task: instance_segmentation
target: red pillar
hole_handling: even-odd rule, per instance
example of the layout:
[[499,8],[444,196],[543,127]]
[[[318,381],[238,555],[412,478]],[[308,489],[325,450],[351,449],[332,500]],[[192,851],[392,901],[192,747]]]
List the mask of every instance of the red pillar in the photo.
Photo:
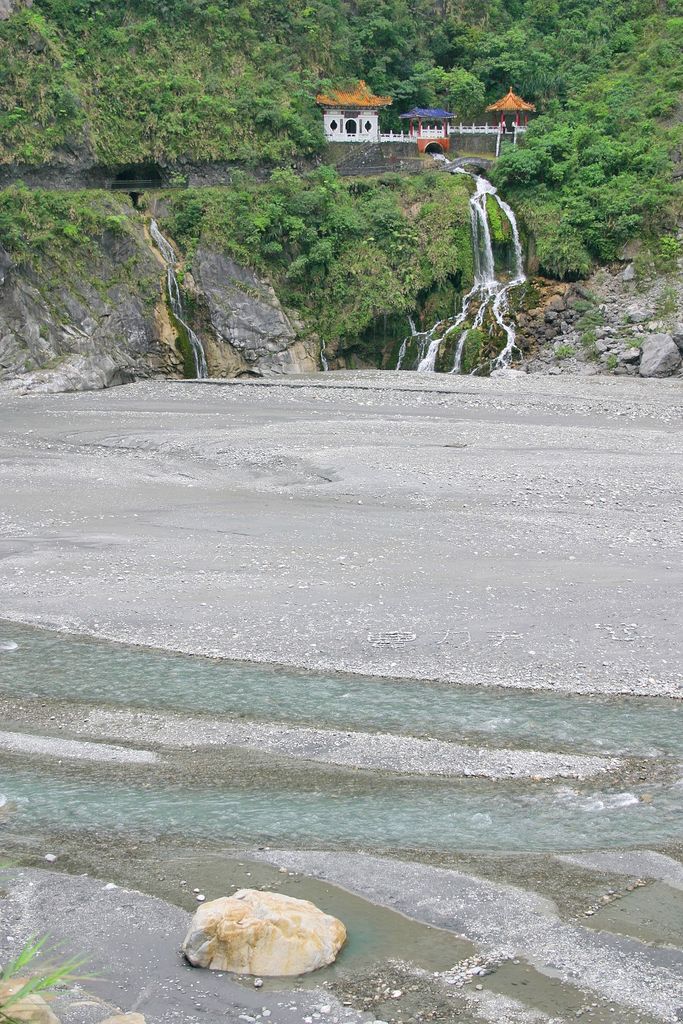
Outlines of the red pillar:
[[422,121],[420,117],[418,120],[418,138],[421,138],[422,134]]

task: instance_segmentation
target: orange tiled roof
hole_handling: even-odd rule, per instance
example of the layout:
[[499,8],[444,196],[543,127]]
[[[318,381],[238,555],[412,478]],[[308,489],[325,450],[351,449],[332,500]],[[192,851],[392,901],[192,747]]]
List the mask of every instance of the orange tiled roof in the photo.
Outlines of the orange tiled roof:
[[389,106],[392,102],[392,97],[374,96],[365,82],[361,79],[353,90],[346,91],[342,90],[332,90],[329,95],[319,94],[316,98],[317,103],[323,106],[340,107],[355,107],[359,108]]
[[536,109],[534,105],[527,102],[513,92],[511,86],[508,93],[500,100],[487,106],[487,111],[535,111]]

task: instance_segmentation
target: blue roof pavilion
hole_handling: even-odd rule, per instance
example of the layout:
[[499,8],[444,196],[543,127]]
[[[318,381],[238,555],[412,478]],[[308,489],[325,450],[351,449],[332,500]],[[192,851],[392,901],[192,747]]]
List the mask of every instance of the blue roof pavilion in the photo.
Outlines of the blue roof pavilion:
[[399,115],[401,119],[414,119],[423,118],[427,120],[432,119],[436,120],[451,119],[456,115],[440,108],[419,108],[415,107],[406,113]]
[[450,143],[449,122],[456,115],[441,108],[420,108],[416,107],[405,113],[400,115],[401,119],[409,121],[409,138],[416,142],[420,153],[443,154],[449,150]]

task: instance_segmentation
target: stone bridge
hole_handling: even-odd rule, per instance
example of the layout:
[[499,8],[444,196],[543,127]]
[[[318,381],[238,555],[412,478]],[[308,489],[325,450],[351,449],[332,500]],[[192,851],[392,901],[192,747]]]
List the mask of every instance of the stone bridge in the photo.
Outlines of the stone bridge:
[[465,155],[449,161],[447,169],[452,171],[458,169],[462,169],[468,171],[476,171],[484,173],[490,169],[495,162],[495,157],[491,158]]

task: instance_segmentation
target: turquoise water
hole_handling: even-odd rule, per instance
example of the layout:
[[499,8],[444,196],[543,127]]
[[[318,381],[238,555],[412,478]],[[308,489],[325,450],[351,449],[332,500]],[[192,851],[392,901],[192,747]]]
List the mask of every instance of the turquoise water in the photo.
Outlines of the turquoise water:
[[[322,727],[336,727],[478,741],[495,746],[510,744],[563,751],[683,756],[683,704],[663,699],[599,698],[468,688],[417,682],[306,673],[222,662],[70,638],[62,635],[4,624],[0,629],[0,694],[87,701],[126,706],[243,717]],[[17,650],[2,651],[1,642],[16,642]]]
[[[9,829],[77,832],[96,830],[131,835],[177,837],[243,844],[435,851],[476,850],[505,851],[594,849],[663,843],[680,837],[682,783],[627,786],[605,775],[599,782],[577,784],[494,783],[484,779],[434,780],[352,772],[306,765],[262,772],[256,756],[245,752],[238,771],[215,775],[207,761],[199,768],[172,766],[110,768],[84,763],[78,765],[3,756],[0,789],[7,799],[1,817]],[[683,707],[668,700],[600,699],[450,687],[429,683],[301,673],[185,657],[72,638],[32,629],[6,626],[0,630],[0,694],[219,715],[239,716],[318,726],[330,726],[483,741],[487,746],[521,742],[539,748],[677,756],[683,754]]]
[[10,804],[5,810],[13,828],[38,827],[61,831],[96,829],[145,836],[183,836],[252,844],[436,850],[494,850],[499,851],[592,849],[662,843],[681,834],[680,804],[683,787],[643,787],[653,801],[641,803],[638,792],[616,787],[590,791],[567,785],[549,786],[495,785],[479,779],[432,787],[423,784],[395,787],[390,780],[379,780],[371,791],[351,794],[327,785],[323,788],[289,787],[285,784],[266,790],[230,787],[229,782],[209,789],[186,785],[61,778],[48,768],[3,771],[1,786]]

